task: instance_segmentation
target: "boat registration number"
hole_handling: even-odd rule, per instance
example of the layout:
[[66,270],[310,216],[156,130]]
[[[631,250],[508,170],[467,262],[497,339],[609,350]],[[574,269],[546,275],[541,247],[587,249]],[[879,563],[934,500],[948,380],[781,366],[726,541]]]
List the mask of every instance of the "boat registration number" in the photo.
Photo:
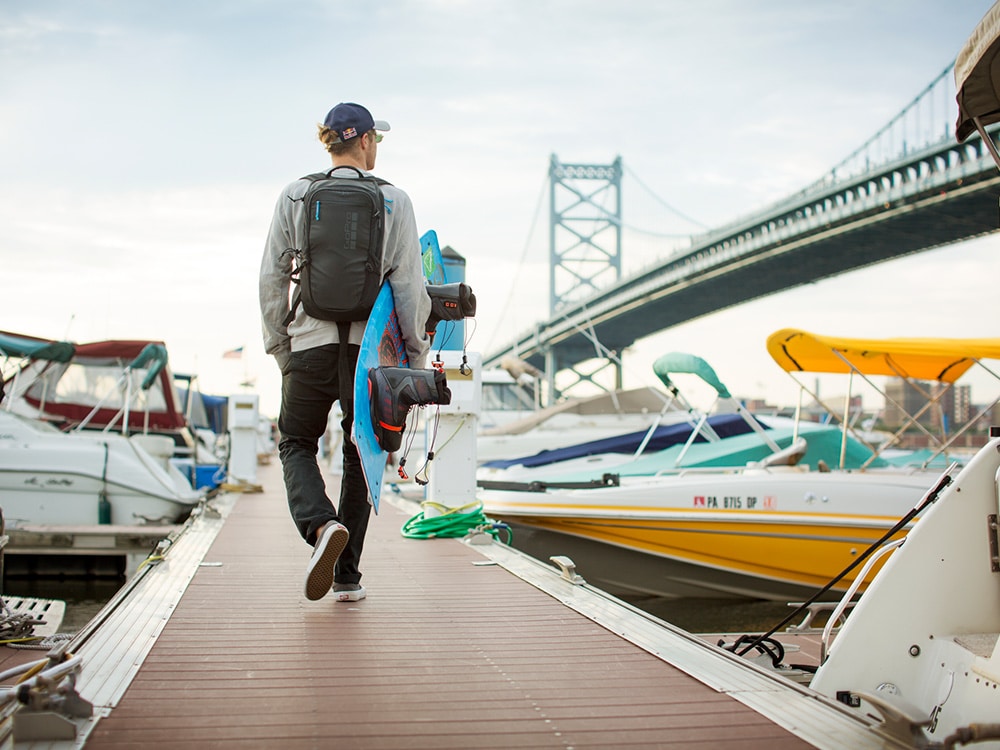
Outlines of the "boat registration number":
[[693,507],[697,508],[728,509],[745,509],[749,510],[764,509],[775,509],[777,505],[777,498],[773,496],[723,496],[695,495],[693,499]]

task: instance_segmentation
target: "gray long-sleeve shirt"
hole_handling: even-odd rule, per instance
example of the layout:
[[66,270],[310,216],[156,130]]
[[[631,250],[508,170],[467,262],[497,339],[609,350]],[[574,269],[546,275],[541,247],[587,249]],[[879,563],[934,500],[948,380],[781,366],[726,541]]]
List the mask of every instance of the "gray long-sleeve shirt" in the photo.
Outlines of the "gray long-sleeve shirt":
[[[266,243],[260,270],[259,290],[265,351],[275,357],[280,367],[284,367],[292,351],[300,351],[339,341],[337,323],[309,317],[300,304],[293,320],[285,328],[284,321],[290,309],[290,283],[294,260],[288,248],[306,248],[304,196],[310,185],[309,181],[301,179],[288,185],[278,198]],[[431,303],[425,288],[419,240],[412,203],[405,192],[391,185],[382,185],[386,211],[382,276],[391,284],[397,313],[411,368],[424,368],[429,350],[429,341],[425,329]],[[350,343],[360,344],[366,322],[351,322]],[[337,176],[354,177],[352,170],[342,170]]]

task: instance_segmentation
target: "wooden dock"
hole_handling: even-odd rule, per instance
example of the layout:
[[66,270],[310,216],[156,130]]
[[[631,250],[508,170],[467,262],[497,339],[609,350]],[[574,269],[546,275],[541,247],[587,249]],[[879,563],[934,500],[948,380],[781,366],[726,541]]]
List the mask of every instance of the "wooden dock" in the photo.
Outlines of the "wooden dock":
[[400,527],[419,507],[387,501],[371,523],[362,567],[369,598],[357,603],[306,600],[301,589],[310,549],[295,533],[284,498],[278,464],[260,467],[261,493],[220,495],[89,624],[67,648],[84,660],[76,688],[94,707],[92,717],[73,720],[73,739],[28,741],[15,733],[18,748],[164,748],[594,748],[881,748],[897,746],[843,707],[691,636],[499,543],[476,545],[453,539],[415,540],[401,537]]

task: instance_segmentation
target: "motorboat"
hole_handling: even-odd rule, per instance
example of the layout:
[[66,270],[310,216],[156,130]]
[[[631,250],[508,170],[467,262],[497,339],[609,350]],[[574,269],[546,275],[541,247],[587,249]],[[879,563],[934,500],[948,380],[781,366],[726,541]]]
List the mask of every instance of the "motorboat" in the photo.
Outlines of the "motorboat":
[[[176,450],[170,460],[189,480],[194,487],[212,490],[221,485],[226,476],[230,442],[228,428],[228,397],[202,393],[198,385],[197,376],[174,372],[173,376],[181,410],[194,439],[194,448],[189,458],[183,449],[178,456]],[[270,455],[261,447],[257,455]]]
[[[612,484],[586,489],[551,487],[532,490],[479,489],[477,495],[486,514],[513,527],[513,545],[542,560],[562,554],[571,558],[584,579],[617,595],[800,600],[847,568],[867,546],[877,541],[918,502],[933,480],[922,473],[870,473],[801,471],[795,467],[763,466],[756,468],[693,470],[661,477],[622,477]],[[853,583],[855,575],[847,575],[833,590],[843,592]]]
[[[71,368],[79,350],[75,344],[1,333],[0,352],[7,362],[16,362],[4,380],[3,399],[0,403],[0,495],[8,525],[39,524],[62,526],[108,524],[129,525],[174,523],[184,518],[204,497],[171,462],[176,446],[172,435],[141,432],[130,435],[111,430],[82,429],[86,424],[63,430],[68,420],[45,418],[70,406],[69,400],[60,398],[61,388],[48,389],[37,376],[60,369],[71,374],[64,383],[88,384],[92,379]],[[90,409],[100,412],[99,402]],[[14,408],[20,400],[22,413]],[[98,383],[106,376],[95,377]]]
[[[609,391],[560,399],[550,406],[541,406],[539,400],[538,373],[528,364],[511,357],[505,357],[501,366],[484,368],[481,373],[481,403],[476,426],[478,463],[503,462],[528,453],[569,447],[587,440],[614,440],[636,433],[643,434],[651,428],[691,419],[688,410],[679,407],[675,396],[650,386]],[[413,410],[418,423],[410,429],[404,443],[409,456],[424,456],[427,447],[426,431],[435,429],[435,419],[419,410]],[[331,422],[337,422],[339,418],[331,414]]]
[[[583,439],[569,445],[550,447],[504,459],[482,460],[476,479],[483,486],[495,488],[507,483],[537,484],[600,483],[607,474],[632,477],[666,475],[694,469],[743,467],[749,464],[797,464],[800,470],[834,467],[853,469],[861,467],[873,458],[872,449],[850,436],[844,437],[836,426],[781,416],[752,414],[731,393],[705,359],[687,353],[672,352],[657,358],[652,367],[669,392],[681,400],[682,408],[652,422],[645,430],[617,435],[612,439]],[[679,374],[694,375],[715,390],[715,402],[706,410],[695,410],[681,395],[675,381]],[[875,459],[875,466],[886,465],[882,459]]]
[[199,388],[197,376],[191,374],[174,372],[173,376],[178,399],[179,408],[196,439],[198,461],[207,463],[224,460],[226,452],[226,440],[228,433],[228,397],[203,393]]
[[541,373],[526,363],[512,358],[500,366],[485,368],[481,371],[482,392],[478,428],[482,432],[493,430],[501,431],[509,424],[530,417],[538,412],[540,395],[537,380]]
[[477,458],[479,462],[502,461],[530,452],[557,449],[584,441],[612,438],[636,431],[646,431],[652,426],[686,418],[686,411],[679,406],[677,396],[652,387],[617,389],[562,399],[543,407],[539,400],[541,372],[516,357],[508,356],[503,358],[499,366],[485,369],[481,374],[482,385],[481,404],[477,425]]
[[[553,555],[569,555],[584,578],[613,592],[674,597],[737,597],[786,601],[802,598],[836,577],[919,503],[942,471],[925,461],[918,465],[895,465],[852,436],[845,421],[840,427],[794,420],[782,435],[773,425],[764,431],[781,449],[748,461],[745,449],[753,442],[762,453],[767,448],[757,432],[667,448],[650,454],[582,456],[545,467],[507,467],[502,481],[480,469],[478,495],[488,516],[512,525],[515,546],[544,560]],[[768,338],[769,351],[788,372],[823,371],[914,379],[933,376],[938,386],[927,394],[932,403],[974,365],[1000,356],[1000,340],[848,339],[818,336],[794,329],[782,329]],[[858,569],[840,578],[830,591],[863,590],[877,566],[862,580]],[[815,436],[825,441],[824,466],[802,460]],[[977,423],[991,404],[970,419]],[[910,523],[893,535],[904,534]]]
[[[0,331],[0,353],[19,362],[6,377],[4,409],[41,420],[70,433],[96,432],[167,437],[171,442],[170,460],[197,487],[216,488],[224,475],[228,440],[225,421],[228,397],[201,394],[195,375],[172,373],[165,344],[156,340],[110,340],[80,344],[53,341]],[[165,446],[162,441],[148,440],[148,445]]]
[[[817,597],[829,588],[819,589],[784,620],[766,633],[719,640],[717,645],[801,684],[876,723],[893,747],[942,748],[970,745],[1000,749],[1000,526],[1000,428],[992,427],[989,442],[962,468],[953,462],[907,515],[921,518],[904,536],[884,540],[866,549],[860,579],[877,566],[881,568],[862,594],[855,583],[839,599],[812,609]],[[783,642],[794,644],[795,632],[819,639],[819,667],[786,663]],[[800,612],[808,612],[805,622],[786,631],[784,640],[774,635]],[[811,624],[819,611],[826,611],[826,623]]]
[[687,413],[671,407],[670,397],[651,387],[618,390],[563,400],[551,406],[526,411],[513,418],[505,418],[510,412],[495,408],[486,411],[485,405],[504,403],[488,394],[494,394],[505,385],[495,372],[489,379],[484,374],[483,389],[484,417],[477,436],[477,455],[480,463],[504,462],[523,455],[566,448],[584,441],[613,439],[634,433],[643,433],[655,425],[659,426],[686,420]]

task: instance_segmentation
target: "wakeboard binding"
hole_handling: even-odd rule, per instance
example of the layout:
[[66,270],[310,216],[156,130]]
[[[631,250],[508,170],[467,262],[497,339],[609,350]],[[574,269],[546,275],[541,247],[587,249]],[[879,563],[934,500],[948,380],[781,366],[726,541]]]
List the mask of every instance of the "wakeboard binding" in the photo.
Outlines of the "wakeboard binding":
[[451,402],[451,395],[444,372],[431,369],[414,369],[399,367],[383,366],[369,369],[368,380],[371,408],[371,419],[377,441],[382,450],[391,453],[399,451],[411,407],[431,404],[446,405]]

